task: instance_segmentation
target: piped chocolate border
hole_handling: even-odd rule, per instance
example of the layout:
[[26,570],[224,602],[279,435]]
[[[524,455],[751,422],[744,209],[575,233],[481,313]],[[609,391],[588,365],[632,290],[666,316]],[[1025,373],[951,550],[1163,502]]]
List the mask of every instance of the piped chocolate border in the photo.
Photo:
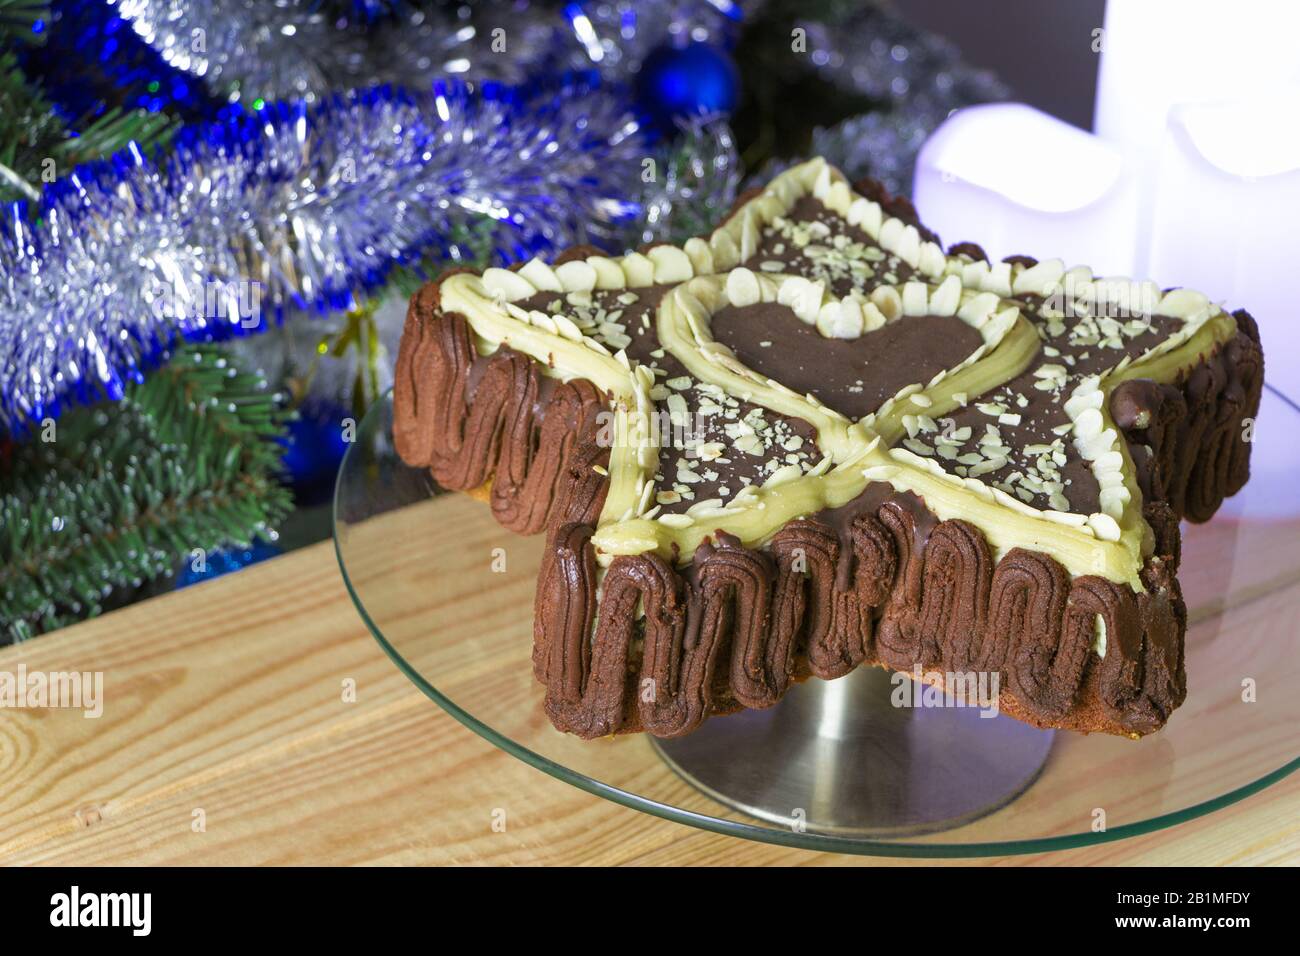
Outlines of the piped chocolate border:
[[[726,534],[699,550],[689,567],[677,569],[653,554],[616,557],[599,583],[590,526],[572,522],[554,532],[540,577],[535,610],[534,669],[546,689],[545,708],[556,728],[586,738],[641,731],[666,738],[688,734],[710,716],[776,704],[793,682],[812,676],[832,680],[866,664],[905,672],[998,673],[1000,709],[1037,726],[1138,736],[1158,729],[1186,695],[1181,641],[1186,615],[1176,580],[1176,542],[1151,557],[1143,571],[1145,593],[1092,575],[1072,579],[1060,564],[1046,554],[1015,548],[996,562],[980,530],[962,520],[936,521],[916,496],[870,487],[861,508],[840,529],[818,517],[790,522],[764,549],[748,549]],[[1156,505],[1149,520],[1175,528],[1171,512]],[[1099,626],[1108,639],[1104,657],[1094,647]]]

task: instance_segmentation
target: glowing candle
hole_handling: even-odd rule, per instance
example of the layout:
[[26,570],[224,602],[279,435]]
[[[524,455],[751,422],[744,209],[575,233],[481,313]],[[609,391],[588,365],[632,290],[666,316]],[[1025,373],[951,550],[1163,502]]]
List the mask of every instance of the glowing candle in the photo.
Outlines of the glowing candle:
[[1290,91],[1223,103],[1174,107],[1155,160],[1150,203],[1150,273],[1166,285],[1179,284],[1197,288],[1229,308],[1246,307],[1259,322],[1266,351],[1268,380],[1288,395],[1300,397],[1300,308],[1295,291],[1296,252],[1300,247],[1300,88]]
[[963,109],[950,116],[925,143],[918,157],[914,198],[922,219],[948,243],[965,240],[978,242],[993,259],[1020,253],[1090,265],[1097,273],[1129,273],[1134,255],[1135,181],[1120,152],[1100,139],[1024,104],[990,104]]
[[1152,274],[1150,262],[1152,211],[1150,206],[1157,159],[1171,109],[1176,105],[1251,96],[1283,84],[1300,82],[1300,59],[1294,55],[1295,37],[1300,30],[1300,4],[1270,0],[1234,0],[1229,13],[1218,0],[1109,0],[1106,7],[1094,125],[1097,135],[1119,147],[1129,161],[1141,186],[1136,211],[1137,251],[1132,268],[1141,275]]

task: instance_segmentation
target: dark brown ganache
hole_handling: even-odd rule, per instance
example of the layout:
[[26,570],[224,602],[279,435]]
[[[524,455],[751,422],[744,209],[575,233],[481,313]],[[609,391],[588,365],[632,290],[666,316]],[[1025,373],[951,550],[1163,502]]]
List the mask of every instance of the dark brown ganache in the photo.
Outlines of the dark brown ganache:
[[814,327],[802,322],[790,307],[774,302],[739,307],[726,306],[710,319],[711,337],[729,348],[745,366],[801,394],[810,394],[828,407],[854,420],[875,412],[889,398],[908,385],[928,382],[937,374],[961,364],[984,343],[978,331],[956,316],[905,316],[854,339],[828,339]]
[[[1000,673],[1002,709],[1036,725],[1139,734],[1157,729],[1185,696],[1179,625],[1182,608],[1174,575],[1178,558],[1164,544],[1143,572],[1146,594],[1096,576],[1072,577],[1052,556],[1015,547],[995,560],[982,532],[964,520],[937,520],[920,497],[873,482],[852,503],[788,522],[763,548],[748,548],[728,533],[715,532],[682,569],[651,553],[614,558],[600,584],[600,602],[594,603],[597,574],[590,527],[567,526],[556,535],[539,583],[534,652],[536,675],[546,686],[545,710],[559,729],[589,737],[643,730],[665,738],[689,733],[711,715],[774,704],[794,681],[809,675],[833,680],[864,664],[948,672],[979,670]],[[1167,510],[1152,516],[1165,543],[1177,527]],[[1099,618],[1109,637],[1104,657],[1092,650]]]
[[918,414],[907,421],[908,436],[901,441],[902,446],[925,457],[937,457],[946,468],[963,477],[976,477],[1037,508],[1088,514],[1100,511],[1099,488],[1090,466],[1075,449],[1065,404],[1084,377],[1108,371],[1125,358],[1136,359],[1180,327],[1182,321],[1158,315],[1123,318],[1065,316],[1035,295],[1018,299],[1023,314],[1038,332],[1041,342],[1037,356],[1023,373],[979,396],[969,396],[966,405],[937,420]]
[[1135,378],[1120,384],[1110,394],[1110,416],[1125,436],[1143,498],[1165,502],[1176,516],[1199,522],[1211,519],[1225,497],[1238,491],[1248,480],[1251,443],[1248,428],[1258,411],[1264,379],[1264,361],[1256,322],[1244,309],[1233,313],[1238,330],[1235,336],[1173,384]]
[[797,200],[786,214],[778,217],[761,229],[759,245],[755,253],[741,264],[755,271],[796,274],[823,283],[832,295],[842,298],[855,290],[866,292],[881,284],[898,285],[914,276],[914,270],[896,255],[886,251],[866,233],[812,196],[804,196]]
[[608,465],[608,450],[596,443],[601,413],[608,409],[604,395],[586,379],[561,383],[543,373],[538,363],[505,346],[489,356],[478,355],[469,324],[462,315],[440,313],[437,283],[423,287],[411,301],[395,369],[393,434],[398,453],[409,466],[428,468],[435,481],[444,488],[471,492],[491,481],[490,502],[496,520],[512,531],[528,535],[570,520],[597,520],[608,486],[598,472]]

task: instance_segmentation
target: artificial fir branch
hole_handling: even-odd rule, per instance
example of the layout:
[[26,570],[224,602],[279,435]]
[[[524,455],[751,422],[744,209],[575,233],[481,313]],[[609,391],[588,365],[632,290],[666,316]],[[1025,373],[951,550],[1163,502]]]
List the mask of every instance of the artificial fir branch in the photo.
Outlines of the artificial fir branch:
[[290,494],[276,479],[287,413],[258,377],[234,368],[222,350],[213,346],[186,346],[142,384],[131,386],[122,401],[72,410],[36,439],[10,449],[11,462],[0,466],[0,640],[20,640],[98,613],[111,595],[174,571],[180,555],[229,545],[246,546],[258,535],[267,536],[291,508]]
[[[163,115],[142,110],[124,111],[118,108],[109,109],[97,116],[86,116],[69,125],[60,117],[38,87],[29,82],[13,52],[0,53],[0,203],[19,199],[37,202],[43,184],[81,164],[114,154],[133,142],[146,151],[166,142],[177,125]],[[0,16],[4,11],[4,0],[0,0]]]
[[[49,3],[44,0],[0,0],[0,41],[39,44],[43,43],[46,35],[43,28],[49,23],[51,13]],[[38,24],[42,26],[41,30],[35,29]]]

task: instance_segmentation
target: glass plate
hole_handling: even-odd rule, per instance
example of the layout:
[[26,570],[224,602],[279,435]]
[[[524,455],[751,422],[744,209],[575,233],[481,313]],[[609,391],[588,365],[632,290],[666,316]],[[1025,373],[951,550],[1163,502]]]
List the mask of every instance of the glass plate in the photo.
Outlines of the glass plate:
[[1162,731],[1142,740],[1035,731],[1006,718],[983,721],[973,712],[880,707],[889,679],[870,667],[833,682],[810,681],[793,689],[776,708],[709,720],[696,734],[663,744],[641,734],[586,742],[553,730],[542,710],[543,689],[533,679],[531,659],[534,590],[543,536],[518,537],[497,526],[485,505],[464,495],[443,493],[423,471],[407,468],[393,450],[391,395],[374,404],[340,468],[334,507],[336,549],[342,574],[360,615],[393,661],[422,691],[467,727],[521,760],[559,779],[628,807],[714,832],[814,850],[916,857],[1005,855],[1082,846],[1146,833],[1212,812],[1278,781],[1299,767],[1296,729],[1300,726],[1300,542],[1300,407],[1267,389],[1255,431],[1251,483],[1206,525],[1185,525],[1180,578],[1189,610],[1187,645],[1188,698]]

